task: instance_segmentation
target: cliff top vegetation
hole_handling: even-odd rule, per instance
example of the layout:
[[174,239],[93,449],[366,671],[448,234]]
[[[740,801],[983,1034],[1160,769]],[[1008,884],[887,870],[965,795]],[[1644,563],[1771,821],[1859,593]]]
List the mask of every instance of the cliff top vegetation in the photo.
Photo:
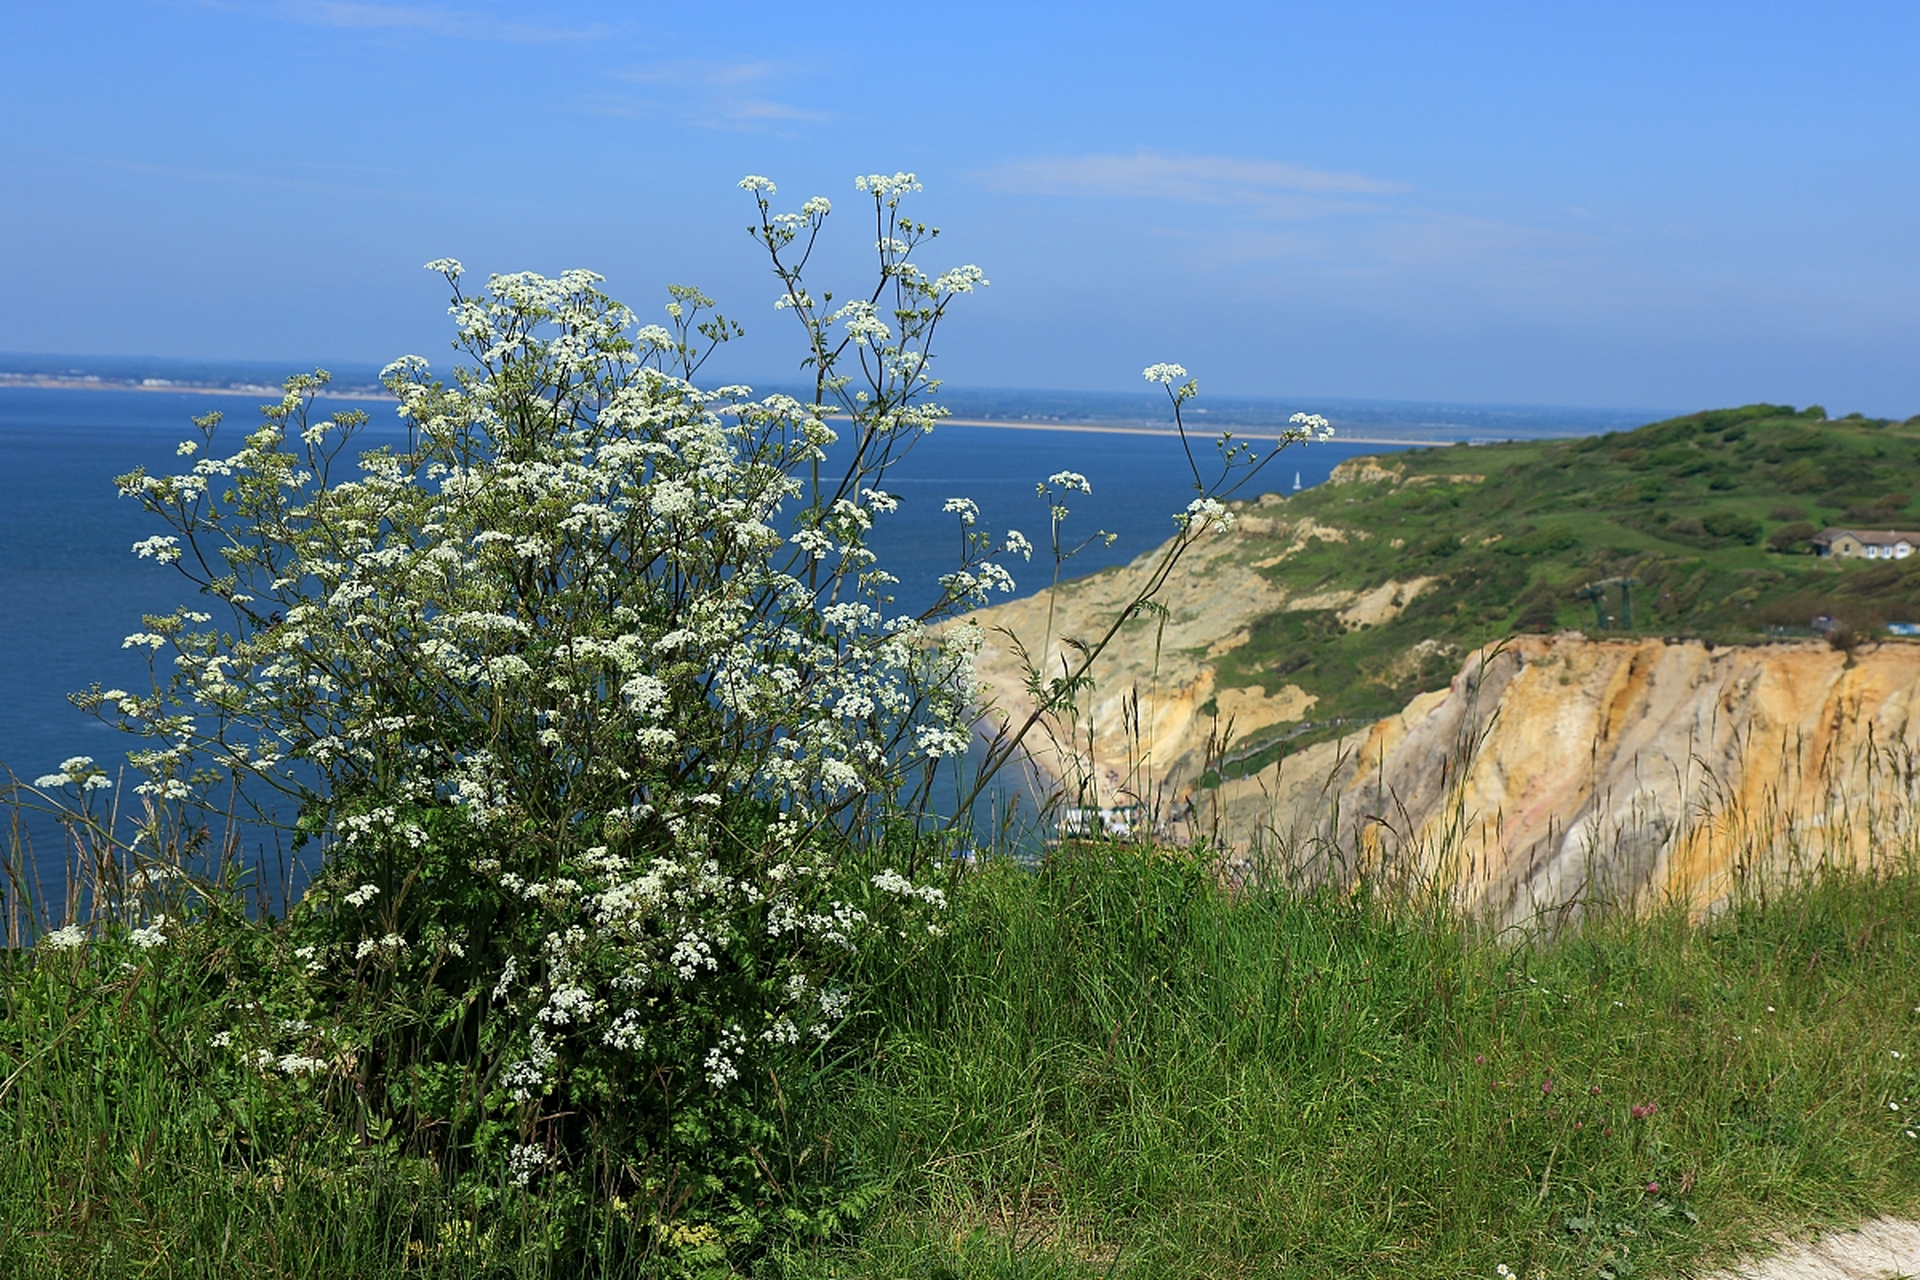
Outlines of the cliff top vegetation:
[[1219,688],[1295,685],[1315,698],[1315,722],[1396,711],[1414,693],[1446,683],[1464,651],[1510,634],[1578,628],[1593,634],[1683,635],[1730,643],[1809,633],[1815,617],[1832,617],[1853,636],[1874,636],[1889,622],[1920,621],[1920,560],[1839,562],[1814,555],[1811,538],[1825,526],[1888,529],[1920,526],[1920,419],[1827,418],[1823,409],[1760,404],[1709,411],[1579,440],[1420,449],[1345,463],[1329,483],[1288,497],[1274,494],[1241,503],[1234,553],[1209,567],[1216,574],[1232,565],[1260,576],[1278,603],[1216,653]]

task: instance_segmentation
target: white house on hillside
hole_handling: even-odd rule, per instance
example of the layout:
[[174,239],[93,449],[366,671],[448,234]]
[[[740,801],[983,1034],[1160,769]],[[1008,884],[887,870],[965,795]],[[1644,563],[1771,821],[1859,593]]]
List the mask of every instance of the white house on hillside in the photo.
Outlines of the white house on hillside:
[[1879,531],[1867,532],[1831,527],[1812,537],[1811,542],[1816,554],[1824,557],[1882,559],[1905,559],[1920,548],[1920,532],[1902,531]]

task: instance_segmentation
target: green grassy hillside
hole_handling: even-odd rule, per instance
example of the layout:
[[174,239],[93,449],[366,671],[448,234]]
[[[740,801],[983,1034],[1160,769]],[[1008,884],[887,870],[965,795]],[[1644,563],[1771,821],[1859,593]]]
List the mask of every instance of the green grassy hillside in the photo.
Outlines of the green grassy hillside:
[[[1836,562],[1814,557],[1807,539],[1828,524],[1882,529],[1920,527],[1920,420],[1826,419],[1823,409],[1756,405],[1699,413],[1622,432],[1574,440],[1422,449],[1347,466],[1334,482],[1284,499],[1273,495],[1240,505],[1251,532],[1271,520],[1274,544],[1248,536],[1249,564],[1294,598],[1428,579],[1405,610],[1376,624],[1342,621],[1339,609],[1286,608],[1255,623],[1248,643],[1220,657],[1221,687],[1294,684],[1320,696],[1315,718],[1381,714],[1446,681],[1464,650],[1515,632],[1579,628],[1591,634],[1683,635],[1737,643],[1808,629],[1815,615],[1831,615],[1860,637],[1874,637],[1890,621],[1920,621],[1920,556],[1901,562]],[[1616,586],[1596,605],[1580,593],[1587,583],[1632,577],[1630,628]],[[1305,517],[1335,533],[1300,537]]]

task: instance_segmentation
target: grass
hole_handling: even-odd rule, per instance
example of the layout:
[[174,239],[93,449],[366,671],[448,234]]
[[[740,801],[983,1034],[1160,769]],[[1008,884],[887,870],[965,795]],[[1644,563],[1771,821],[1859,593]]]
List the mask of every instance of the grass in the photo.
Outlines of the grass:
[[[1920,1207],[1920,1140],[1906,1136],[1920,1050],[1920,874],[1834,875],[1695,924],[1678,915],[1597,917],[1561,937],[1488,932],[1434,904],[1284,887],[1228,888],[1205,859],[1088,846],[1057,855],[1037,872],[990,863],[964,883],[949,933],[924,964],[883,990],[871,1050],[828,1080],[822,1106],[843,1194],[871,1204],[862,1227],[824,1242],[792,1241],[752,1265],[763,1274],[886,1276],[1492,1275],[1502,1263],[1524,1276],[1660,1276],[1752,1247],[1769,1235]],[[0,1274],[11,1276],[511,1276],[728,1273],[725,1251],[692,1237],[637,1259],[633,1222],[614,1207],[535,1201],[508,1188],[454,1204],[428,1166],[394,1155],[378,1134],[329,1132],[299,1100],[306,1082],[219,1071],[206,1012],[237,960],[178,947],[8,954],[0,963]]]
[[[1753,642],[1785,627],[1806,635],[1815,615],[1829,614],[1866,636],[1891,621],[1920,621],[1920,560],[1839,564],[1813,556],[1805,536],[1826,525],[1884,528],[1920,525],[1920,420],[1826,419],[1819,408],[1755,405],[1698,413],[1622,432],[1574,440],[1420,449],[1384,456],[1372,472],[1355,464],[1345,474],[1367,477],[1241,504],[1240,559],[1294,599],[1425,579],[1428,585],[1397,616],[1372,624],[1347,625],[1335,609],[1282,607],[1253,623],[1247,643],[1213,658],[1220,688],[1297,686],[1316,697],[1315,718],[1383,716],[1453,675],[1462,653],[1513,633],[1556,629]],[[1601,599],[1602,623],[1583,586],[1632,576],[1632,627],[1627,627],[1617,587]],[[1345,540],[1294,539],[1306,519],[1341,532]]]
[[1912,972],[1920,949],[1920,882],[1909,873],[1873,881],[1839,876],[1697,926],[1678,916],[1599,920],[1556,940],[1487,934],[1439,910],[1356,895],[1224,891],[1206,868],[1177,860],[1091,853],[1030,876],[996,868],[975,882],[951,951],[889,1011],[900,1028],[849,1108],[872,1168],[893,1171],[898,1204],[846,1260],[855,1274],[1490,1275],[1503,1263],[1527,1276],[1659,1274],[1756,1245],[1766,1234],[1920,1205],[1920,1141],[1905,1136],[1920,1029]]
[[603,1206],[540,1203],[503,1185],[456,1199],[447,1192],[431,1162],[405,1156],[389,1134],[341,1128],[318,1103],[321,1090],[346,1085],[247,1069],[214,1050],[214,1038],[232,1018],[233,978],[251,959],[212,929],[181,929],[169,944],[146,951],[129,945],[122,930],[79,951],[0,951],[0,1274],[9,1277],[438,1277],[587,1275],[634,1246],[636,1226]]

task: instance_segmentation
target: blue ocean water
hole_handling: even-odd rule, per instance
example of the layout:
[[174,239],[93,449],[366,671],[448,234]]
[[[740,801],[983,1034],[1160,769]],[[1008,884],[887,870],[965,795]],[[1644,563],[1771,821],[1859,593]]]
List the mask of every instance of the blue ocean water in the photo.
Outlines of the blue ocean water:
[[[143,652],[120,647],[145,614],[165,611],[192,598],[174,571],[133,555],[133,542],[163,531],[133,500],[118,498],[112,478],[142,464],[154,471],[182,469],[174,447],[190,434],[190,417],[219,409],[236,435],[256,423],[255,401],[239,396],[192,392],[93,391],[12,386],[0,391],[0,671],[7,673],[0,703],[0,763],[28,780],[79,754],[112,769],[132,742],[69,705],[65,695],[93,684],[145,689],[149,679]],[[967,496],[979,503],[983,528],[1022,530],[1038,547],[1031,565],[1014,565],[1021,593],[1047,586],[1046,511],[1033,486],[1052,473],[1069,469],[1087,476],[1093,493],[1072,495],[1065,531],[1071,541],[1104,529],[1119,535],[1111,546],[1095,543],[1069,564],[1069,576],[1128,561],[1170,536],[1173,515],[1194,496],[1192,475],[1176,437],[949,424],[918,441],[885,482],[902,500],[901,511],[882,522],[875,540],[884,566],[900,578],[898,604],[918,609],[938,596],[935,580],[957,562],[961,535],[955,518],[940,511],[947,497]],[[1322,482],[1337,462],[1387,447],[1329,442],[1291,448],[1244,494]],[[403,439],[388,402],[370,402],[369,445]],[[1212,449],[1202,440],[1195,442],[1203,467]]]

